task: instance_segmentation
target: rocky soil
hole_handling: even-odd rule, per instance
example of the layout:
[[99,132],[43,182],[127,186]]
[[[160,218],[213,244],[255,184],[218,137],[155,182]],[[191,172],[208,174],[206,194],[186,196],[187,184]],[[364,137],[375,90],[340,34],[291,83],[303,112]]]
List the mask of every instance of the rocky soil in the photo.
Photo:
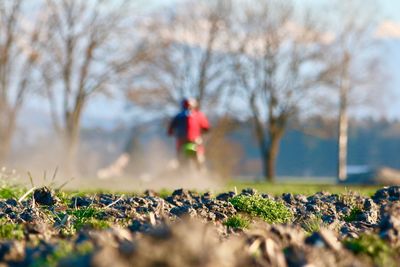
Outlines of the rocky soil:
[[[349,192],[341,195],[322,192],[310,196],[286,194],[279,196],[260,194],[249,188],[236,195],[233,191],[214,196],[209,193],[200,194],[180,189],[167,196],[161,197],[155,192],[147,191],[141,196],[101,194],[72,197],[64,193],[56,193],[45,186],[20,199],[4,199],[0,201],[0,266],[172,266],[176,267],[199,266],[215,267],[252,266],[400,266],[400,186],[380,188],[371,198]],[[247,206],[240,206],[233,199],[246,199]]]

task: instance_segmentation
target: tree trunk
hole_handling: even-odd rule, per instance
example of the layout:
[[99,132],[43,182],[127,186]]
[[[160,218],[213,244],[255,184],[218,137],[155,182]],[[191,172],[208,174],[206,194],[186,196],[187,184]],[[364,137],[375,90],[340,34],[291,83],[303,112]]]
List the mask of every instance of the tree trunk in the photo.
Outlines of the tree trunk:
[[271,134],[270,136],[269,145],[264,154],[263,153],[263,158],[264,162],[263,167],[264,176],[267,181],[272,183],[275,182],[276,172],[276,164],[277,158],[279,151],[280,142],[283,135],[284,134]]
[[79,142],[79,125],[74,124],[69,126],[65,135],[65,149],[66,157],[65,161],[66,173],[67,175],[72,176],[77,174],[77,165],[76,167],[77,161]]
[[11,140],[10,136],[1,136],[0,145],[0,164],[2,167],[5,163],[8,157],[10,151],[11,145]]
[[1,165],[5,163],[6,162],[9,155],[11,149],[11,145],[13,137],[15,130],[15,121],[16,117],[15,113],[8,113],[7,117],[8,122],[4,124],[2,124],[3,129],[0,129],[0,163]]
[[348,94],[350,89],[349,74],[348,75],[349,67],[349,54],[345,52],[343,62],[342,78],[340,86],[340,98],[339,116],[338,143],[338,170],[337,177],[339,181],[344,181],[347,177],[347,162],[348,140]]
[[347,161],[348,139],[348,125],[347,102],[347,91],[344,86],[341,89],[339,118],[339,122],[338,145],[338,181],[342,181],[346,180],[347,176]]

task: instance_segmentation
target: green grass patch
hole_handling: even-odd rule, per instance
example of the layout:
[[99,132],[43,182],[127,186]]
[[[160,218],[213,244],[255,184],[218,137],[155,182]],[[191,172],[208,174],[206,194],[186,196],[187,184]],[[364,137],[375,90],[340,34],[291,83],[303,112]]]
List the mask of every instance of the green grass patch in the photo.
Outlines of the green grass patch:
[[222,223],[226,226],[235,229],[247,229],[250,225],[251,221],[249,218],[242,216],[238,214],[239,215],[234,215],[230,217]]
[[68,211],[69,214],[74,216],[78,219],[81,219],[92,218],[100,214],[101,212],[101,210],[91,207],[84,207],[86,208],[82,208],[72,209]]
[[345,246],[352,251],[357,254],[364,254],[369,256],[373,260],[376,265],[381,266],[396,266],[395,263],[394,257],[396,254],[395,250],[388,245],[385,241],[375,234],[362,234],[359,238],[353,239],[349,239],[344,241]]
[[363,203],[363,201],[359,192],[356,192],[352,190],[350,190],[346,188],[344,193],[339,194],[339,201],[348,206],[351,207],[362,209]]
[[93,245],[89,242],[84,242],[74,247],[73,243],[65,241],[61,241],[56,247],[54,251],[50,254],[43,258],[38,259],[29,267],[53,267],[57,266],[62,260],[74,258],[85,255],[89,254],[94,250]]
[[17,199],[22,196],[25,192],[25,191],[22,187],[12,186],[14,185],[2,184],[0,188],[0,199],[10,199],[12,198]]
[[[330,184],[326,182],[322,183],[312,182],[279,182],[275,183],[261,182],[248,182],[232,181],[227,184],[223,191],[232,191],[236,187],[239,193],[243,189],[249,188],[253,188],[262,193],[267,193],[271,195],[278,196],[282,195],[284,193],[300,194],[307,195],[312,195],[318,192],[324,191],[328,192],[332,194],[341,194],[345,193],[349,191],[355,191],[364,196],[372,196],[382,186],[363,186],[343,185],[339,185],[331,183]],[[300,181],[303,178],[299,178]]]
[[158,195],[159,193],[160,198],[164,198],[165,199],[167,197],[172,195],[172,191],[164,188],[164,189],[159,190]]
[[3,218],[1,219],[0,220],[0,237],[1,239],[14,240],[20,240],[24,239],[24,230],[23,225],[17,224],[12,223]]
[[73,216],[74,220],[73,226],[77,232],[85,226],[87,226],[99,230],[108,228],[111,224],[109,222],[98,218],[99,215],[103,212],[101,209],[97,209],[92,207],[87,207],[85,208],[73,209],[66,211],[69,215]]
[[306,233],[310,235],[315,232],[318,232],[323,227],[327,225],[323,222],[322,217],[320,214],[315,214],[317,215],[312,214],[308,219],[304,220],[301,224],[301,226]]
[[106,221],[107,220],[103,220],[92,218],[90,218],[80,225],[76,225],[77,230],[78,230],[85,226],[97,230],[103,230],[108,228],[111,226],[110,222]]
[[358,216],[361,214],[362,214],[362,210],[360,208],[356,207],[355,207],[353,208],[352,208],[349,215],[345,216],[344,216],[343,220],[346,222],[351,222],[356,221]]
[[269,199],[265,199],[258,195],[248,196],[243,195],[239,195],[229,200],[235,208],[240,211],[245,212],[253,216],[256,216],[261,218],[265,221],[271,224],[276,223],[285,223],[290,222],[293,217],[293,215],[287,207],[283,203],[279,202]]
[[71,200],[71,195],[63,191],[59,191],[55,193],[57,194],[56,195],[60,201],[60,203],[66,206],[68,206],[70,204]]

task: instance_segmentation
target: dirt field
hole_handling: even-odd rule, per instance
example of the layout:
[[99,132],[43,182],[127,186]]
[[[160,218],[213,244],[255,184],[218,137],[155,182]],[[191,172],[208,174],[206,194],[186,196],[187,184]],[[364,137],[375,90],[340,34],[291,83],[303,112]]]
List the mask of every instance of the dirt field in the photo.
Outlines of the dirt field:
[[94,193],[54,191],[47,187],[34,188],[28,191],[15,187],[2,186],[0,193],[0,261],[3,266],[175,266],[179,267],[196,266],[339,266],[396,266],[400,259],[400,187],[379,188],[372,196],[364,196],[348,190],[339,194],[323,192],[306,195],[287,193],[275,195],[248,189],[219,193],[198,193],[182,189],[161,192],[147,191],[143,193],[129,194]]

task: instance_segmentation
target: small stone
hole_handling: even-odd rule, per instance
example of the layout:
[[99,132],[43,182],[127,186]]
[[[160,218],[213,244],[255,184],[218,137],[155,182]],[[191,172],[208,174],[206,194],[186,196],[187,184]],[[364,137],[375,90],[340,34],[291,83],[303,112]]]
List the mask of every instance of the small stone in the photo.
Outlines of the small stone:
[[323,218],[321,218],[324,223],[331,224],[335,222],[337,218],[336,217],[335,215],[326,215],[326,214],[321,217]]
[[257,194],[257,190],[252,188],[246,188],[248,189],[243,189],[241,193],[243,195],[245,195],[252,196]]
[[181,217],[187,215],[192,215],[196,213],[196,212],[192,207],[188,206],[183,206],[181,207],[175,207],[170,210],[170,213],[175,215],[179,217]]
[[226,201],[230,200],[229,199],[234,197],[235,195],[235,193],[233,192],[227,192],[229,193],[225,193],[219,194],[216,198],[217,200]]
[[70,208],[71,207],[86,207],[90,206],[93,202],[92,200],[86,197],[73,197],[71,200]]
[[400,204],[396,203],[389,206],[384,210],[384,214],[379,225],[380,232],[379,232],[381,237],[396,245],[400,245]]
[[388,188],[388,190],[389,196],[393,198],[394,199],[400,200],[400,186],[392,186]]
[[108,205],[112,203],[113,203],[114,199],[113,201],[113,196],[109,194],[101,194],[99,198],[99,202],[104,205]]
[[138,213],[146,213],[150,212],[149,208],[140,206],[141,207],[137,207],[136,210]]
[[204,193],[201,197],[201,201],[203,202],[207,202],[211,201],[212,198],[212,194],[209,192]]
[[58,200],[55,195],[54,191],[46,187],[41,187],[43,188],[36,189],[33,194],[33,196],[37,204],[49,206],[54,205],[57,201]]
[[133,220],[131,224],[131,225],[128,226],[128,229],[133,232],[139,232],[141,228],[142,224],[139,220]]
[[326,229],[322,229],[318,232],[314,232],[311,236],[306,239],[306,244],[308,244],[319,247],[324,247],[337,251],[341,249],[342,247],[341,243],[340,243],[336,237],[333,232]]
[[268,194],[264,193],[260,195],[262,196],[260,197],[267,199],[273,200],[274,198],[274,197]]
[[285,202],[289,204],[289,205],[294,203],[294,199],[295,200],[293,195],[290,193],[283,193],[282,198]]
[[306,210],[310,212],[313,212],[315,214],[320,212],[320,208],[317,205],[313,204],[308,204],[310,203],[306,204]]
[[220,212],[214,212],[216,220],[222,221],[228,218],[228,216]]
[[177,196],[186,197],[190,196],[190,194],[189,190],[183,189],[179,189],[175,190],[172,194],[172,196]]
[[365,222],[373,225],[377,224],[378,219],[378,215],[376,211],[370,211],[366,212],[362,212],[362,213],[357,215],[357,220],[363,222]]
[[368,211],[372,210],[376,210],[377,208],[377,206],[372,199],[368,198],[364,200],[364,202],[363,206],[364,210]]
[[352,225],[348,223],[347,223],[340,228],[340,232],[342,236],[343,237],[347,237],[354,238],[358,237],[357,230],[354,225]]
[[384,188],[377,190],[372,198],[376,203],[380,203],[385,200],[389,198],[389,196],[388,187],[384,187]]
[[20,214],[20,218],[25,221],[28,222],[32,222],[36,217],[32,212],[25,210],[24,212]]
[[294,197],[295,200],[302,203],[307,203],[308,201],[306,196],[300,194],[296,194]]
[[48,230],[48,228],[46,224],[42,222],[34,222],[26,225],[26,229],[28,233],[39,234],[45,234]]
[[13,207],[17,207],[18,206],[18,202],[14,199],[8,199],[7,201],[6,199],[6,204]]

